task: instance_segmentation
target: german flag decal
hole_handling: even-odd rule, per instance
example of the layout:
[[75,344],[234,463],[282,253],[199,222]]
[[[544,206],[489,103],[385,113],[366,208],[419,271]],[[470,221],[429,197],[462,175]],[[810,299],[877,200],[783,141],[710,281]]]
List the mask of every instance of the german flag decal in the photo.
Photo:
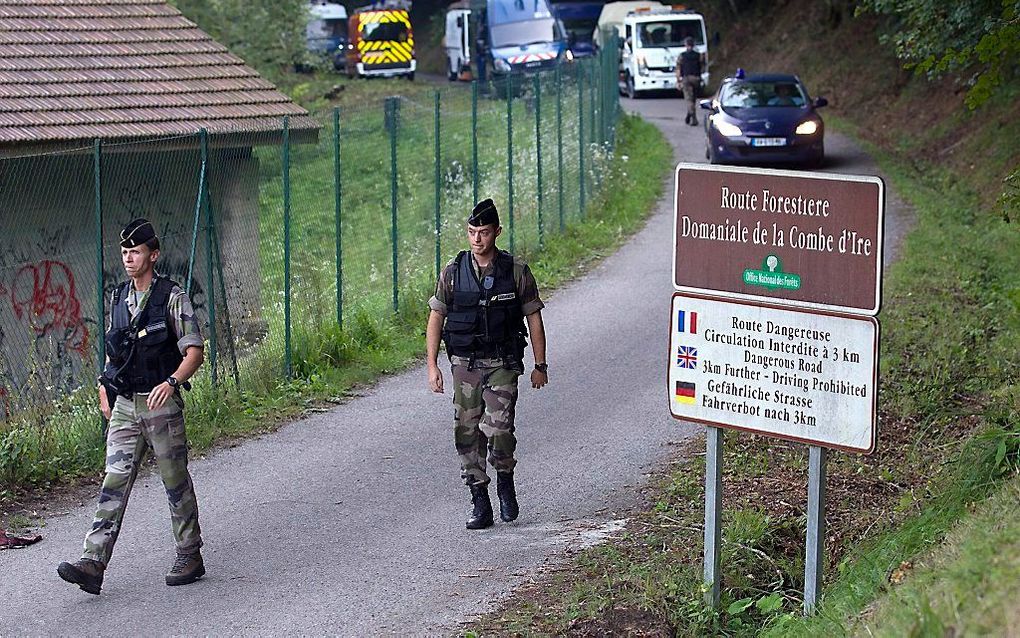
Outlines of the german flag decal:
[[678,402],[688,404],[693,404],[696,402],[695,393],[695,383],[677,381],[675,397]]

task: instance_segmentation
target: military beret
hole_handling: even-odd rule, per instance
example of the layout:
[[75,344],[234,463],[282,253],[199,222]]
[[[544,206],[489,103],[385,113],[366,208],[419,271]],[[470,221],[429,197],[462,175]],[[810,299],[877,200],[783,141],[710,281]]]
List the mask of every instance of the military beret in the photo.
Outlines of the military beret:
[[468,220],[469,225],[478,227],[493,224],[498,226],[500,222],[498,212],[492,199],[488,198],[478,203],[474,208]]
[[149,221],[143,218],[138,218],[128,223],[121,232],[120,237],[120,245],[125,248],[133,248],[145,243],[156,237],[155,229]]

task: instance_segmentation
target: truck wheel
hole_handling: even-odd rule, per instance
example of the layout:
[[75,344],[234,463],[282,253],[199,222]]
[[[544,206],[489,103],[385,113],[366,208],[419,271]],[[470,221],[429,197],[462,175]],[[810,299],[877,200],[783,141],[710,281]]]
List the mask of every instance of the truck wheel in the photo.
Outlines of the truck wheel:
[[406,77],[408,80],[413,82],[414,81],[415,73],[413,72],[410,73],[406,75]]

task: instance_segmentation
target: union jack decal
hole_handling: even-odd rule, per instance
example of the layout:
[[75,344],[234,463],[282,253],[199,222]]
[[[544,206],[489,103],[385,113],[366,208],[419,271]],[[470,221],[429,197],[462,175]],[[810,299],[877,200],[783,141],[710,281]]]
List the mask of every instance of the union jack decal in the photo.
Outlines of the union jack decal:
[[677,353],[677,364],[680,368],[693,369],[697,367],[697,348],[686,346],[679,346]]

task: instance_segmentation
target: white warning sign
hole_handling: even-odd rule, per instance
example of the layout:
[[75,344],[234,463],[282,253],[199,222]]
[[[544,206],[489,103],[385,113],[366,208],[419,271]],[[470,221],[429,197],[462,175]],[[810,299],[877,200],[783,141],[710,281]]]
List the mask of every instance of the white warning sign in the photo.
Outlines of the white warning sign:
[[668,386],[670,409],[675,418],[710,425],[738,429],[821,446],[865,453],[874,451],[877,415],[878,320],[872,317],[777,306],[760,302],[744,302],[680,292],[674,294],[671,305]]

